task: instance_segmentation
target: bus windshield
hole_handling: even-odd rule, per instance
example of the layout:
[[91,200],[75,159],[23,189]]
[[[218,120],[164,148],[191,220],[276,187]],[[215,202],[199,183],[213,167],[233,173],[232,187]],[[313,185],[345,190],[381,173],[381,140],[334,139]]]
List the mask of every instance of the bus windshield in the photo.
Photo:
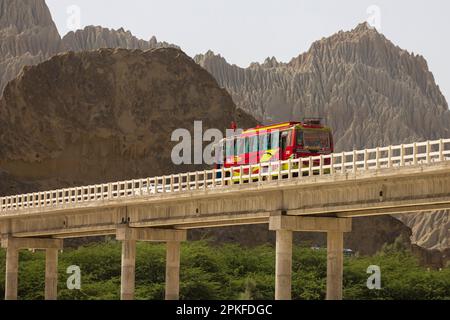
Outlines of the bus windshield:
[[330,149],[330,137],[329,132],[320,130],[299,130],[297,133],[297,145],[302,145],[304,149]]

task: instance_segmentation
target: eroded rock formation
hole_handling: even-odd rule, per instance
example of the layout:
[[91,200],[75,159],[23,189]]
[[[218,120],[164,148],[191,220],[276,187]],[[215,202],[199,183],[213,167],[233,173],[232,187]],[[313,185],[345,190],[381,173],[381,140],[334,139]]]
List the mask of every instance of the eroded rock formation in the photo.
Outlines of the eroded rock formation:
[[[426,60],[422,56],[409,53],[395,45],[374,29],[364,23],[347,32],[341,32],[313,43],[310,49],[287,63],[280,63],[274,58],[268,58],[263,64],[253,63],[247,68],[241,68],[230,64],[222,57],[210,51],[203,55],[196,56],[195,60],[215,76],[220,85],[230,92],[236,105],[266,123],[313,116],[321,116],[334,129],[336,151],[350,150],[433,139],[450,137],[450,112],[446,101],[427,66]],[[442,249],[449,246],[449,224],[450,216],[447,211],[433,214],[423,214],[402,216],[398,217],[413,230],[412,241],[428,248]]]

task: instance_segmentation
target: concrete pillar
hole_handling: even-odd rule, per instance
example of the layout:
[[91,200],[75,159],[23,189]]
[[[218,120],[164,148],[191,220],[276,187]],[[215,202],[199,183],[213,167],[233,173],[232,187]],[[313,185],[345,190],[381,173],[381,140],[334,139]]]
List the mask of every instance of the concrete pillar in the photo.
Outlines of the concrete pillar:
[[121,274],[121,300],[133,300],[135,291],[135,269],[136,247],[136,240],[122,240],[122,251]]
[[6,274],[5,283],[6,281],[5,288],[5,300],[17,300],[18,282],[18,264],[19,252],[18,248],[12,246],[8,246],[6,250],[7,250],[6,255]]
[[276,230],[276,265],[275,269],[276,274],[275,283],[275,300],[291,300],[291,284],[292,262],[292,231],[288,230]]
[[179,300],[179,284],[180,262],[180,241],[168,241],[166,244],[166,269],[165,300]]
[[57,268],[58,264],[58,249],[52,248],[48,248],[50,249],[46,249],[46,258],[45,281],[45,300],[57,300],[57,282],[58,272]]
[[343,232],[335,231],[328,231],[327,234],[327,285],[326,300],[342,300],[342,292],[343,270]]

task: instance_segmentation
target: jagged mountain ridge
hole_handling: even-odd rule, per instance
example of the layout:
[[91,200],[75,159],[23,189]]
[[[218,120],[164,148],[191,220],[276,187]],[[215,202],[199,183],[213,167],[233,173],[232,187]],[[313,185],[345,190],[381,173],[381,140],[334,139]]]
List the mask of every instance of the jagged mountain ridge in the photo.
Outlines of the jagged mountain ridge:
[[62,39],[52,19],[51,14],[44,0],[23,0],[19,1],[5,0],[0,0],[0,95],[8,82],[18,76],[24,66],[34,65],[46,60],[58,53],[69,51],[84,51],[105,48],[141,49],[142,50],[165,47],[179,47],[165,42],[158,42],[154,36],[148,41],[138,39],[129,32],[121,28],[116,30],[95,26],[88,26],[81,30],[72,31],[65,35]]
[[101,48],[115,48],[136,49],[145,50],[164,47],[169,47],[180,48],[177,46],[164,42],[158,42],[154,35],[149,41],[139,39],[132,35],[131,31],[126,31],[122,28],[116,30],[100,27],[102,26],[88,26],[81,30],[71,31],[62,38],[62,51],[84,51],[95,50]]
[[0,0],[0,95],[7,82],[15,78],[24,66],[38,63],[50,57],[59,51],[60,43],[60,37],[44,0],[13,1],[7,0]]
[[[450,112],[446,101],[429,70],[425,59],[419,55],[411,54],[395,45],[374,29],[364,23],[359,25],[353,30],[346,32],[341,31],[336,34],[313,43],[310,49],[287,63],[280,63],[274,57],[266,59],[263,64],[253,63],[247,68],[242,68],[229,64],[224,58],[209,51],[205,55],[196,55],[195,60],[214,75],[219,84],[231,93],[236,105],[265,123],[295,119],[300,119],[305,116],[321,116],[334,130],[336,151],[340,151],[450,137]],[[449,223],[449,212],[440,212],[435,214],[425,214],[409,215],[400,217],[413,231],[413,241],[428,248],[444,249],[450,246]]]

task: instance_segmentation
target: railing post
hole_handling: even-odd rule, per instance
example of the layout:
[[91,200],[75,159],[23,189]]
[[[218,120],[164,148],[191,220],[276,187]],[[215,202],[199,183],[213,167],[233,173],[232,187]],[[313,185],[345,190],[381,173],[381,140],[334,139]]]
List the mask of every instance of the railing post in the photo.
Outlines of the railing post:
[[320,160],[319,169],[319,176],[322,176],[323,174],[323,154],[320,155],[320,159],[319,162]]
[[243,182],[243,165],[240,165],[239,170],[239,184],[242,184]]
[[367,170],[368,168],[368,152],[366,148],[364,151],[364,170]]
[[291,179],[292,177],[292,160],[290,157],[288,160],[288,179]]
[[190,189],[190,175],[188,171],[186,174],[186,190],[189,191]]
[[426,144],[426,163],[429,164],[430,162],[430,141],[427,141]]
[[268,181],[271,181],[272,179],[272,163],[270,162],[268,162]]
[[439,142],[439,161],[443,161],[444,159],[444,146],[443,139],[440,139]]
[[142,196],[143,192],[143,183],[142,179],[139,179],[139,185],[138,183],[139,187],[139,195]]
[[195,172],[195,178],[194,176],[195,180],[195,190],[199,189],[198,188],[199,179],[198,178],[198,171]]
[[376,147],[376,169],[379,169],[380,167],[380,154],[379,147]]
[[400,149],[400,166],[404,166],[404,146],[405,145],[401,144]]
[[413,144],[413,165],[416,165],[417,163],[417,145],[415,141]]
[[391,168],[392,166],[392,148],[391,144],[388,148],[388,168]]
[[312,169],[313,165],[313,161],[311,155],[309,158],[309,167],[308,176],[312,176],[313,175],[313,171]]
[[341,169],[342,173],[345,173],[346,172],[346,168],[345,163],[346,163],[345,158],[345,154],[343,151],[341,154]]
[[353,173],[356,173],[357,171],[357,166],[356,159],[357,157],[356,150],[353,150],[352,159],[353,160],[352,163],[353,168],[351,169],[353,169]]
[[174,178],[173,174],[171,175],[170,176],[170,192],[173,192],[174,190]]
[[334,153],[331,153],[330,156],[330,174],[334,174]]

